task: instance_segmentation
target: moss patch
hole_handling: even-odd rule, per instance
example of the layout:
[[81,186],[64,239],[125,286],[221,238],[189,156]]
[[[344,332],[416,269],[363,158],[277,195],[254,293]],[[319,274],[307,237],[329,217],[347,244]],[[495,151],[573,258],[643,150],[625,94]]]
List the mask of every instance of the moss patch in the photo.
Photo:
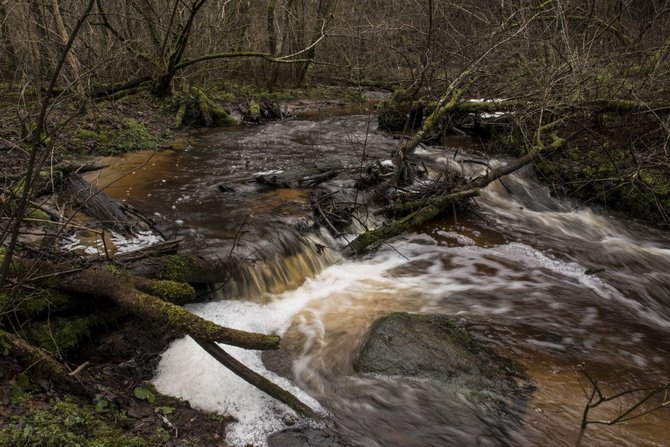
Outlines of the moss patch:
[[163,258],[161,267],[157,276],[161,280],[166,280],[183,283],[187,281],[192,271],[192,266],[189,259],[178,255],[171,255]]
[[[563,150],[553,152],[536,163],[536,169],[544,179],[550,183],[557,194],[572,196],[590,203],[597,203],[622,212],[657,223],[668,223],[670,218],[670,173],[667,168],[667,162],[659,156],[660,151],[653,152],[654,143],[650,141],[635,146],[626,141],[627,137],[616,135],[606,135],[607,139],[597,144],[590,137],[582,139],[573,138]],[[612,119],[607,117],[599,117],[605,120]],[[631,135],[630,141],[635,141]],[[644,165],[639,160],[645,160]]]
[[81,343],[89,339],[95,330],[110,324],[117,320],[122,313],[120,310],[108,311],[98,312],[82,316],[54,318],[46,321],[41,321],[30,323],[27,328],[27,337],[32,343],[53,353],[58,353],[65,355],[73,351],[79,347]]
[[107,421],[93,414],[93,412],[72,402],[55,400],[50,403],[49,408],[35,410],[21,421],[12,422],[4,429],[0,438],[0,445],[35,447],[81,447],[85,446],[98,447],[144,447],[154,444],[150,441],[137,437],[127,435]]
[[187,93],[182,93],[175,96],[174,103],[176,109],[175,122],[176,128],[186,124],[209,127],[223,127],[236,125],[237,123],[217,101],[213,100],[202,90],[196,87],[192,87]]
[[162,139],[151,134],[145,125],[134,119],[126,118],[116,125],[100,125],[93,129],[78,129],[75,138],[76,145],[80,148],[89,147],[93,149],[101,155],[117,155],[132,151],[154,149],[158,148],[163,141]]
[[[72,297],[65,293],[58,291],[45,289],[29,294],[23,294],[14,301],[14,307],[13,312],[20,318],[29,318],[49,313],[53,314],[68,309],[72,303]],[[3,301],[0,297],[0,303]]]
[[152,292],[155,295],[161,298],[176,304],[182,304],[194,301],[196,293],[192,286],[186,283],[167,280],[159,280],[153,285]]

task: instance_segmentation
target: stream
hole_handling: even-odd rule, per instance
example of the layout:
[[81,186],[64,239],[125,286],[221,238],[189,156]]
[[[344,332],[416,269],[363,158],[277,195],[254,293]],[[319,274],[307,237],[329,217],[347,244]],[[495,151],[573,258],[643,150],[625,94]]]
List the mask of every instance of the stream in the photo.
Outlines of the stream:
[[[225,326],[282,335],[282,349],[268,354],[228,347],[229,353],[300,397],[304,402],[328,416],[327,424],[308,422],[227,371],[187,337],[173,342],[163,356],[153,382],[161,392],[187,399],[193,406],[235,417],[225,437],[230,446],[265,446],[269,435],[287,428],[325,429],[342,435],[360,446],[519,445],[574,446],[585,404],[587,381],[578,370],[582,364],[608,395],[632,388],[670,383],[670,238],[666,232],[568,201],[555,199],[527,168],[487,187],[476,201],[476,209],[433,221],[360,258],[343,259],[336,247],[343,245],[322,232],[311,237],[326,249],[307,243],[290,254],[266,260],[254,259],[245,282],[219,287],[209,302],[188,306],[193,312]],[[369,115],[300,117],[249,128],[201,131],[182,148],[154,154],[132,153],[88,179],[103,185],[116,181],[105,191],[158,218],[176,234],[189,235],[198,254],[226,256],[233,252],[246,261],[309,213],[309,197],[298,189],[265,189],[250,181],[256,173],[286,170],[299,161],[336,157],[346,165],[360,164],[365,159],[387,160],[399,141],[376,129],[376,117]],[[351,362],[373,321],[398,311],[447,315],[485,329],[482,336],[493,349],[525,367],[535,387],[519,426],[509,427],[507,440],[477,435],[481,421],[467,421],[456,430],[451,425],[454,409],[443,395],[427,393],[419,381],[355,373]],[[670,446],[670,408],[666,408],[624,424],[588,426],[583,445]],[[452,137],[442,145],[421,150],[421,158],[437,164],[453,158],[456,151],[478,155],[478,148],[466,138]],[[624,396],[614,408],[634,402],[640,395]],[[596,417],[611,418],[611,408]]]

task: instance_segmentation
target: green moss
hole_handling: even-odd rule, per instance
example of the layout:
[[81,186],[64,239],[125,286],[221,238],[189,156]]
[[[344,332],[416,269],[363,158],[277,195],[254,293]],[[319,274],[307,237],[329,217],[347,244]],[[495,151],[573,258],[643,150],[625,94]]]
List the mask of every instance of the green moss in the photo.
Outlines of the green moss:
[[213,101],[200,89],[193,87],[191,90],[191,94],[195,97],[202,124],[208,127],[212,126],[219,127],[236,125],[236,121],[229,116],[222,106]]
[[259,102],[255,100],[251,100],[249,104],[249,111],[253,114],[260,114],[261,110]]
[[152,293],[156,296],[169,301],[173,303],[180,304],[188,303],[193,301],[195,297],[195,291],[192,286],[186,283],[167,280],[160,280],[155,282],[152,289]]
[[[562,149],[546,155],[535,167],[547,181],[554,185],[560,185],[559,191],[589,202],[602,204],[612,209],[624,212],[639,218],[644,218],[658,223],[665,222],[670,211],[670,176],[662,158],[658,161],[659,152],[650,152],[656,143],[650,139],[641,144],[631,145],[629,137],[631,133],[637,135],[642,133],[628,122],[633,119],[629,115],[621,116],[601,114],[595,124],[603,135],[595,145],[588,136],[572,140]],[[654,161],[641,169],[640,159]],[[639,128],[649,124],[646,120],[635,121]],[[626,107],[625,100],[620,107]],[[653,135],[650,131],[647,135]]]
[[73,351],[83,342],[89,339],[95,330],[108,324],[116,320],[120,315],[120,311],[101,311],[89,315],[72,317],[63,317],[53,318],[47,321],[39,321],[30,323],[26,328],[27,339],[34,344],[51,352],[64,355]]
[[190,276],[192,271],[192,265],[190,259],[177,255],[171,255],[163,258],[161,266],[157,277],[162,280],[168,280],[178,282],[186,282]]
[[[19,250],[17,249],[13,257],[9,267],[9,274],[16,275],[20,273],[22,269],[20,262],[16,258],[16,254]],[[5,247],[0,246],[0,265],[4,264],[5,256],[7,256],[7,251]]]
[[149,441],[136,437],[126,435],[108,421],[97,416],[91,411],[69,401],[52,401],[50,408],[37,410],[25,417],[21,422],[12,422],[3,432],[0,445],[34,447],[144,447],[150,445]]
[[667,171],[663,172],[660,170],[645,169],[639,171],[639,178],[650,190],[654,195],[661,196],[670,196],[670,176]]
[[108,271],[117,275],[119,275],[123,273],[123,269],[116,265],[117,264],[110,263],[105,266],[105,267]]
[[25,183],[25,178],[20,178],[22,179],[18,180],[10,190],[13,194],[19,197],[23,194]]
[[210,127],[218,127],[233,126],[237,123],[226,111],[220,104],[212,100],[202,89],[193,86],[188,92],[183,92],[175,96],[172,102],[173,110],[176,110],[175,121],[175,126],[179,127],[186,124]]
[[71,296],[62,292],[49,289],[44,289],[28,295],[23,295],[17,302],[16,311],[20,316],[27,317],[33,317],[42,314],[51,313],[55,313],[69,308],[72,302]]
[[93,147],[99,154],[106,155],[116,155],[132,151],[154,149],[158,148],[162,142],[161,139],[151,134],[145,125],[133,119],[122,119],[118,126],[114,127],[110,125],[104,126],[100,126],[95,129],[78,129],[75,138],[76,144],[80,147]]
[[[6,310],[11,308],[13,303],[13,300],[8,292],[0,291],[0,313],[4,313]],[[0,266],[1,264],[4,256],[0,256]]]
[[46,212],[39,208],[33,207],[29,207],[26,213],[26,218],[42,220],[50,220],[50,217]]
[[187,104],[183,101],[179,106],[179,107],[175,116],[175,127],[178,128],[182,126],[186,114],[187,108]]
[[305,99],[345,99],[354,102],[364,102],[364,99],[358,90],[336,86],[316,85],[306,86],[301,88],[281,87],[276,87],[270,90],[265,86],[243,83],[238,83],[229,81],[225,81],[211,87],[211,97],[223,102],[233,103],[245,100],[273,99],[278,100]]

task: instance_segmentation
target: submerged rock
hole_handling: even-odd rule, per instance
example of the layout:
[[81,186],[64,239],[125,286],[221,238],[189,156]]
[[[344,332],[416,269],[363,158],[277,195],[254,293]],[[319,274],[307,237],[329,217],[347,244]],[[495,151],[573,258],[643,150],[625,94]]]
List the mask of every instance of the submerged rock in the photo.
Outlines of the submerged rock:
[[420,410],[431,414],[434,426],[438,420],[443,427],[449,427],[449,431],[429,429],[432,433],[426,433],[430,438],[414,440],[419,442],[440,439],[447,445],[504,445],[509,444],[509,433],[524,415],[527,399],[534,386],[525,383],[526,376],[520,367],[512,362],[497,355],[474,339],[463,324],[442,315],[420,315],[404,313],[393,313],[378,320],[374,323],[356,355],[353,366],[356,372],[402,383],[415,383],[420,385],[422,395],[428,396],[423,404],[428,407]]
[[351,442],[338,435],[327,432],[329,431],[309,428],[297,428],[293,429],[288,429],[271,435],[268,439],[268,447],[354,447],[359,445]]

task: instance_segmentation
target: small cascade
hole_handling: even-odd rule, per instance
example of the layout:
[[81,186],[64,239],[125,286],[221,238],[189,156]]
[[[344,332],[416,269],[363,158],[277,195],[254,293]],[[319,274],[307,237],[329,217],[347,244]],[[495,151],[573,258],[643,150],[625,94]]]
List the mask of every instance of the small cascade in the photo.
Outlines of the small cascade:
[[312,278],[326,267],[333,264],[341,257],[333,239],[323,228],[318,234],[313,233],[302,235],[292,231],[285,231],[270,244],[262,250],[258,249],[259,255],[249,260],[240,260],[234,265],[230,266],[230,279],[222,283],[216,283],[211,286],[214,291],[215,299],[246,299],[262,297],[268,294],[277,294],[298,288],[307,278]]

